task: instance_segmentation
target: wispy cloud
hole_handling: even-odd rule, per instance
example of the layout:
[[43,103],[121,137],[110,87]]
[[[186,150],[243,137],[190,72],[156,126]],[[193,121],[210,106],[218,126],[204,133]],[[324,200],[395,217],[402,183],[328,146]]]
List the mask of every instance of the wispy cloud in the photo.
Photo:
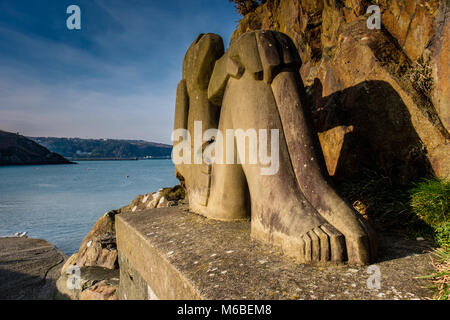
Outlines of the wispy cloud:
[[[165,1],[110,1],[96,0],[87,2],[79,0],[82,11],[82,34],[71,33],[59,25],[54,25],[41,32],[33,27],[17,25],[17,21],[25,21],[24,17],[37,13],[20,10],[10,3],[6,11],[8,15],[4,20],[0,12],[0,129],[18,131],[26,135],[130,138],[169,142],[173,118],[176,86],[181,74],[181,66],[184,52],[199,32],[215,32],[221,34],[228,43],[237,19],[232,6],[223,0],[192,0],[188,4],[184,1],[171,1],[170,5]],[[55,18],[47,17],[46,21],[60,21]]]

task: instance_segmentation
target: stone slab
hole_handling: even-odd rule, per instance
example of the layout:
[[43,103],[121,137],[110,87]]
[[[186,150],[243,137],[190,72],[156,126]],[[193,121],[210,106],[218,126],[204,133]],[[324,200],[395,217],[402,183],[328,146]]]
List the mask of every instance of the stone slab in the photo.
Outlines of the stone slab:
[[55,284],[60,274],[60,270],[67,258],[61,251],[47,241],[39,239],[12,237],[0,238],[0,299],[11,300],[45,300],[54,298],[56,288]]
[[380,271],[381,289],[369,289],[366,282],[369,278],[368,267],[358,267],[343,265],[320,266],[302,265],[283,255],[280,250],[250,238],[250,221],[226,222],[211,220],[189,212],[186,206],[180,206],[117,215],[116,220],[117,243],[121,273],[119,298],[124,299],[258,299],[423,299],[431,297],[432,293],[427,288],[431,284],[426,280],[420,280],[415,277],[432,273],[429,243],[411,240],[400,234],[378,230],[381,256],[377,265]]

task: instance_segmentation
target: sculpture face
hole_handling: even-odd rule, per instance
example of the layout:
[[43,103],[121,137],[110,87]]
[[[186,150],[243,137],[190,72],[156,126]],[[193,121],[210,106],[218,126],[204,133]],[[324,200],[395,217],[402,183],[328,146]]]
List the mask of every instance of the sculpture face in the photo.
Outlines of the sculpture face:
[[[219,36],[211,34],[201,35],[188,50],[183,65],[183,78],[178,86],[175,119],[175,129],[185,129],[191,138],[183,152],[187,163],[176,164],[176,175],[185,183],[191,211],[213,219],[232,220],[251,218],[251,231],[254,238],[279,246],[289,255],[301,262],[338,262],[347,261],[353,264],[366,264],[374,260],[376,255],[376,242],[374,234],[365,221],[343,200],[339,197],[328,181],[322,153],[315,132],[311,129],[304,97],[304,88],[298,72],[301,63],[295,48],[290,39],[285,34],[269,31],[258,31],[244,34],[233,42],[227,52],[223,53],[223,44]],[[211,134],[202,142],[192,138],[197,133],[205,133],[212,128],[222,133],[209,140]],[[268,151],[276,163],[275,170],[267,170],[268,162],[263,160],[261,150]],[[206,150],[217,161],[210,164],[199,160]],[[247,134],[247,141],[238,135],[226,135],[227,130]],[[230,161],[222,161],[231,150],[234,155]],[[181,148],[174,139],[174,153]],[[253,131],[258,136],[252,140]],[[201,130],[196,125],[201,121]]]

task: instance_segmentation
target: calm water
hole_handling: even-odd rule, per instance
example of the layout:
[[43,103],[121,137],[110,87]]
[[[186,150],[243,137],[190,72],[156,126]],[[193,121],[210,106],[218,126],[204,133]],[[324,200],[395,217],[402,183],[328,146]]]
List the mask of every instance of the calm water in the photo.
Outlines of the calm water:
[[0,167],[0,236],[12,235],[17,232],[27,231],[30,237],[47,239],[67,254],[77,251],[82,240],[100,216],[106,212],[126,205],[138,195],[155,191],[163,187],[170,187],[179,183],[174,174],[174,167],[171,160],[149,160],[145,161],[125,161],[81,162],[76,165],[22,166]]

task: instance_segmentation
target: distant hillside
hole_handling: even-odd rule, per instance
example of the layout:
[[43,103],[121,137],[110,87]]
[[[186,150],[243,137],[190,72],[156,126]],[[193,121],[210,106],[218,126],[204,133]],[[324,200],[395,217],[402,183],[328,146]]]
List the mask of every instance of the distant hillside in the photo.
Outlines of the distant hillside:
[[23,136],[13,133],[2,131],[0,129],[0,165],[20,165],[43,164],[65,164],[72,163],[60,155],[49,151],[49,150],[35,142]]
[[103,139],[58,138],[49,137],[31,137],[29,138],[51,150],[71,159],[109,159],[150,158],[167,158],[171,156],[172,146],[164,144],[149,142],[141,140],[125,140]]

